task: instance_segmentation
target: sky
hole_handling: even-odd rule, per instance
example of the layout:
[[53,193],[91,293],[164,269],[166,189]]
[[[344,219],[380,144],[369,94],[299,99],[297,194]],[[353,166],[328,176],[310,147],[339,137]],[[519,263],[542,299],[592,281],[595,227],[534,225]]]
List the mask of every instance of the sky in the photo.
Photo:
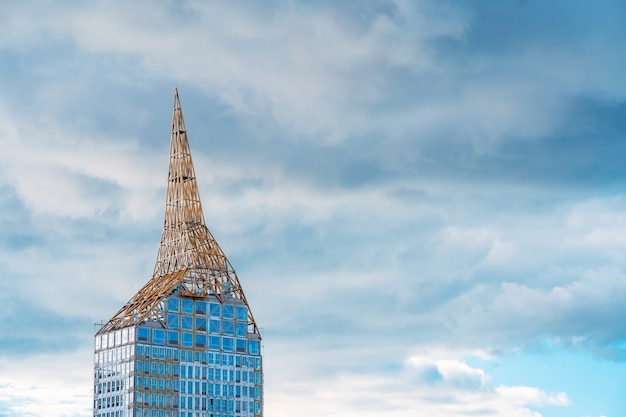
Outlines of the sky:
[[404,0],[316,1],[276,0],[215,2],[186,0],[0,1],[0,417],[83,417],[91,414],[94,324],[108,320],[151,277],[162,229],[174,87],[179,90],[207,224],[236,269],[264,338],[265,415],[272,417],[397,417],[401,416],[626,417],[626,111],[626,3],[619,0]]

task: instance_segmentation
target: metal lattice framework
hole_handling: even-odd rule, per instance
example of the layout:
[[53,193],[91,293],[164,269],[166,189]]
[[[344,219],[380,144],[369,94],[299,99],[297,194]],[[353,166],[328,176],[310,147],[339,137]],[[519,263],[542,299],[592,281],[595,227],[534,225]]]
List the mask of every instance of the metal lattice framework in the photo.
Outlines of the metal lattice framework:
[[257,326],[236,273],[226,256],[205,224],[198,188],[177,88],[175,94],[171,136],[169,168],[163,232],[152,278],[134,295],[132,299],[103,326],[98,333],[102,333],[140,323],[146,320],[155,320],[163,323],[163,301],[176,290],[180,290],[181,295],[199,298],[214,296],[222,302],[227,297],[239,298],[248,308],[248,325],[254,333],[259,334]]

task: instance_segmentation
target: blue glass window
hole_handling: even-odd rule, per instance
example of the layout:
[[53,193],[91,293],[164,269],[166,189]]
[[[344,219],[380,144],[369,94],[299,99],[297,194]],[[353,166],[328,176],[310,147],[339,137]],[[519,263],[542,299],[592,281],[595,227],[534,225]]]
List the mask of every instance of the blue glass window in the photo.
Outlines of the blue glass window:
[[206,347],[206,335],[202,334],[197,334],[195,335],[196,341],[196,346],[199,347]]
[[185,347],[192,347],[192,333],[184,332],[182,332],[181,335],[181,345]]
[[220,304],[211,302],[209,305],[210,316],[219,318],[220,316]]
[[178,315],[174,314],[168,314],[167,317],[167,327],[171,329],[178,329],[179,324]]
[[150,329],[146,328],[139,327],[137,330],[137,336],[138,340],[143,341],[148,341],[150,334]]
[[220,348],[220,337],[218,336],[210,336],[209,339],[209,349],[215,350],[219,350]]
[[234,335],[234,326],[233,322],[225,321],[223,322],[222,323],[222,330],[223,334],[228,335]]
[[167,332],[168,344],[174,345],[178,345],[178,331],[171,331],[171,330]]
[[259,353],[259,342],[257,341],[250,341],[248,345],[249,345],[249,353],[254,355],[258,355]]
[[167,307],[168,311],[174,312],[178,312],[179,310],[179,299],[177,298],[171,298],[169,299],[168,300]]
[[137,361],[137,370],[138,372],[142,372],[143,370],[143,362],[141,361]]
[[236,309],[236,315],[237,320],[246,321],[247,321],[247,311],[246,307],[241,306],[237,306]]
[[207,305],[206,301],[196,301],[195,305],[196,307],[196,314],[206,315]]
[[136,350],[137,352],[137,356],[142,356],[143,354],[143,345],[138,344]]
[[234,310],[233,306],[229,305],[225,305],[223,306],[222,317],[225,319],[230,319],[234,318]]
[[153,343],[161,344],[165,343],[165,334],[164,330],[160,329],[153,329],[153,335],[152,333],[153,339]]
[[196,320],[196,330],[201,331],[206,331],[206,321],[208,321],[204,318],[201,318],[197,317]]
[[184,298],[180,301],[182,301],[182,313],[187,314],[193,314],[193,300]]
[[220,322],[219,320],[211,319],[209,323],[209,332],[212,333],[219,334],[220,332]]
[[236,339],[236,351],[239,352],[245,353],[246,351],[246,340],[244,339]]
[[248,324],[239,322],[235,324],[235,332],[236,336],[246,336],[247,332],[247,325]]
[[222,349],[225,351],[232,352],[233,350],[233,338],[227,337],[223,337],[222,340]]
[[185,330],[192,330],[193,326],[193,320],[191,316],[181,316],[181,328]]

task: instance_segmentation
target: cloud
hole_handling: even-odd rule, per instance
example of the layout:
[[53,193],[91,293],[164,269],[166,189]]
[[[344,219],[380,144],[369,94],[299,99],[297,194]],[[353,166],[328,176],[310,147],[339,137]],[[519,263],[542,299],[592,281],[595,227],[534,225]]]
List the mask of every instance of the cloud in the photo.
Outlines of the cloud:
[[[399,416],[416,413],[437,416],[462,415],[468,414],[506,416],[541,416],[539,412],[530,410],[538,407],[553,406],[567,406],[571,403],[565,393],[547,393],[533,387],[515,386],[493,386],[488,375],[480,368],[474,368],[456,359],[441,359],[425,356],[410,357],[403,368],[376,374],[342,374],[335,376],[322,376],[312,383],[290,381],[288,387],[278,379],[269,381],[267,412],[282,415],[289,415],[299,409],[298,413],[305,416],[322,415],[332,415]],[[301,403],[311,404],[302,410]],[[275,385],[278,389],[270,389]]]

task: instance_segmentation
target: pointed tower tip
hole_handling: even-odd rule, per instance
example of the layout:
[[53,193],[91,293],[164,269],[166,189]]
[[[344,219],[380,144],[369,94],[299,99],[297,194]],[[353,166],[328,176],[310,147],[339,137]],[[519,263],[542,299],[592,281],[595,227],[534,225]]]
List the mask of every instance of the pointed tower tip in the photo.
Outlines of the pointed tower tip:
[[174,95],[174,109],[179,109],[181,108],[179,96],[178,90],[177,86],[175,86]]

